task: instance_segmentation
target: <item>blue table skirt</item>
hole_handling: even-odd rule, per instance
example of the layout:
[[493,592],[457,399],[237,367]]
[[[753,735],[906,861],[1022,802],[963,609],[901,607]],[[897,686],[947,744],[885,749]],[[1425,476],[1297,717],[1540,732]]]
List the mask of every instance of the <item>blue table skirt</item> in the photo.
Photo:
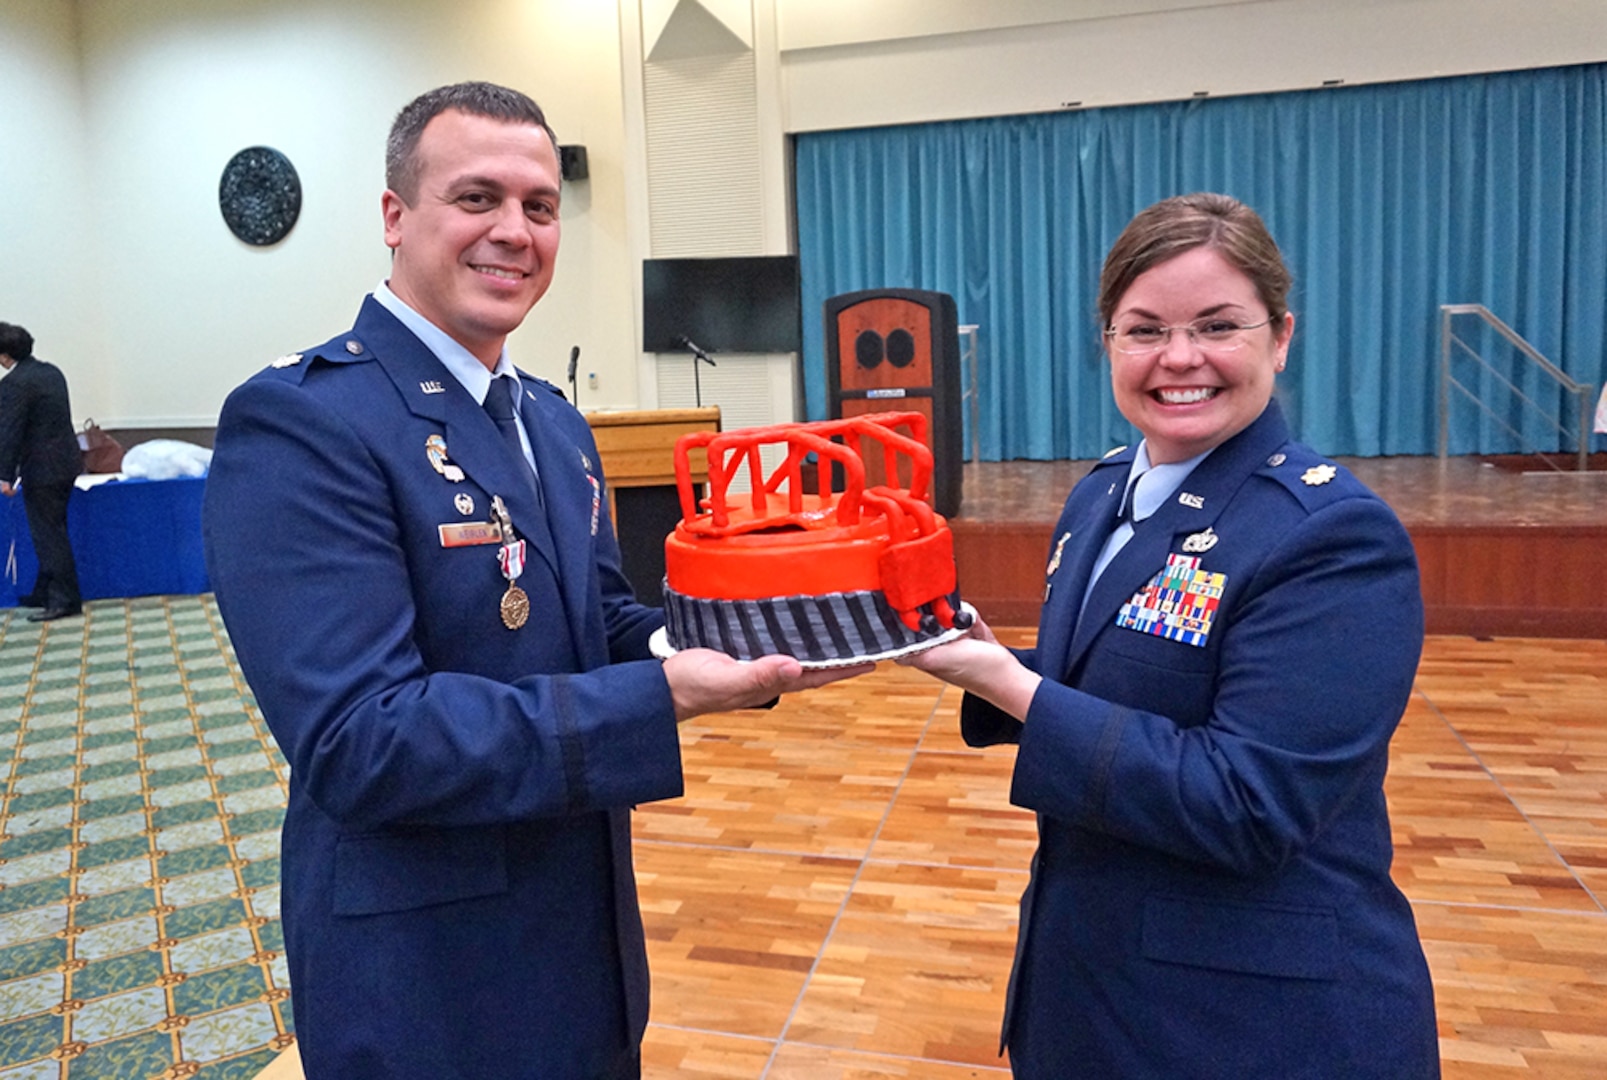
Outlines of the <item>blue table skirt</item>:
[[[167,480],[133,479],[105,482],[86,490],[75,489],[69,501],[68,524],[83,599],[200,594],[209,590],[202,545],[201,508],[205,478],[182,478]],[[0,553],[15,552],[15,578],[8,566],[0,578],[0,607],[15,606],[19,595],[30,590],[37,573],[37,562],[28,527],[22,496],[9,498],[3,514],[7,531]]]

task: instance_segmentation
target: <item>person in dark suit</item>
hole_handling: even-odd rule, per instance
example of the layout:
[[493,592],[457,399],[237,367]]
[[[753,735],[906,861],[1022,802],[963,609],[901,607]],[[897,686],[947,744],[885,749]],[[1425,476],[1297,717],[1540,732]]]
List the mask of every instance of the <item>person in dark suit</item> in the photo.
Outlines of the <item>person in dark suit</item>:
[[41,608],[27,617],[37,623],[80,614],[82,609],[78,578],[67,526],[68,501],[84,462],[72,420],[67,382],[58,367],[32,356],[33,336],[21,326],[0,322],[0,366],[8,372],[0,381],[0,494],[10,497],[16,493],[19,480],[39,568],[32,590],[18,599],[21,606]]
[[1036,647],[1004,649],[985,627],[909,662],[964,688],[962,732],[971,745],[1018,743],[1010,799],[1038,813],[1040,841],[1026,895],[1002,1034],[1020,1078],[1431,1078],[1439,1073],[1433,989],[1409,904],[1389,876],[1393,849],[1383,787],[1390,740],[1408,700],[1423,640],[1423,611],[1413,546],[1393,512],[1344,469],[1291,438],[1271,391],[1286,362],[1295,319],[1285,304],[1290,277],[1260,217],[1229,197],[1205,194],[1168,199],[1137,214],[1104,264],[1099,303],[1116,402],[1144,440],[1103,460],[1072,490],[1055,530]]
[[775,655],[745,665],[710,650],[685,650],[660,663],[648,654],[661,612],[636,604],[621,570],[596,448],[586,422],[555,388],[511,366],[503,342],[547,289],[558,249],[561,189],[556,142],[539,107],[518,91],[470,82],[428,92],[401,110],[390,135],[382,215],[392,274],[363,302],[353,328],[314,348],[285,356],[232,392],[221,411],[203,511],[208,570],[242,670],[292,771],[282,847],[283,918],[297,1039],[308,1080],[637,1077],[649,975],[631,862],[630,807],[682,793],[676,722],[698,714],[750,706],[839,677]]

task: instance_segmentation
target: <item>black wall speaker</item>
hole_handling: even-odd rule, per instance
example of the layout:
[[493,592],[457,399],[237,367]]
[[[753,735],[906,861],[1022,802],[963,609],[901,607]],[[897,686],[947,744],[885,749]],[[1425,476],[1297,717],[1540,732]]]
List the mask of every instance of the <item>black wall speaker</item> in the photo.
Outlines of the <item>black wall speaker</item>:
[[589,175],[587,151],[585,145],[560,145],[558,149],[560,162],[561,178],[566,181],[575,181],[587,179]]
[[946,517],[957,515],[961,503],[962,439],[960,352],[956,303],[948,294],[924,290],[880,289],[842,294],[825,300],[825,331],[830,416],[836,418],[888,411],[922,412],[928,420],[927,440],[934,459],[932,503],[935,510]]

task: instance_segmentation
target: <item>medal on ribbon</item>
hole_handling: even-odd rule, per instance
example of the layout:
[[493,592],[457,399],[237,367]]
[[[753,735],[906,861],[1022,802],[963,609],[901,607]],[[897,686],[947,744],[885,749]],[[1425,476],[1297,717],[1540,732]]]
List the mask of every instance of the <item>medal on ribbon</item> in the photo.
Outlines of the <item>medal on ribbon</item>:
[[528,595],[517,584],[517,579],[524,572],[526,553],[526,542],[516,537],[506,508],[500,496],[493,496],[492,505],[493,517],[500,530],[502,542],[498,552],[498,559],[501,572],[508,584],[499,606],[501,619],[509,630],[518,630],[528,619],[530,607]]

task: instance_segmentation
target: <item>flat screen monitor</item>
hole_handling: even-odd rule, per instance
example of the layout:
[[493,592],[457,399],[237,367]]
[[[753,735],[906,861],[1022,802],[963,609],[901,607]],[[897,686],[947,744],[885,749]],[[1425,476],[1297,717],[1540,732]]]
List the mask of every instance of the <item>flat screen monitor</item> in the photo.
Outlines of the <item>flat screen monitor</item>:
[[754,257],[649,259],[643,261],[643,350],[656,353],[688,353],[687,339],[709,353],[775,353],[800,351],[800,292],[797,256]]

